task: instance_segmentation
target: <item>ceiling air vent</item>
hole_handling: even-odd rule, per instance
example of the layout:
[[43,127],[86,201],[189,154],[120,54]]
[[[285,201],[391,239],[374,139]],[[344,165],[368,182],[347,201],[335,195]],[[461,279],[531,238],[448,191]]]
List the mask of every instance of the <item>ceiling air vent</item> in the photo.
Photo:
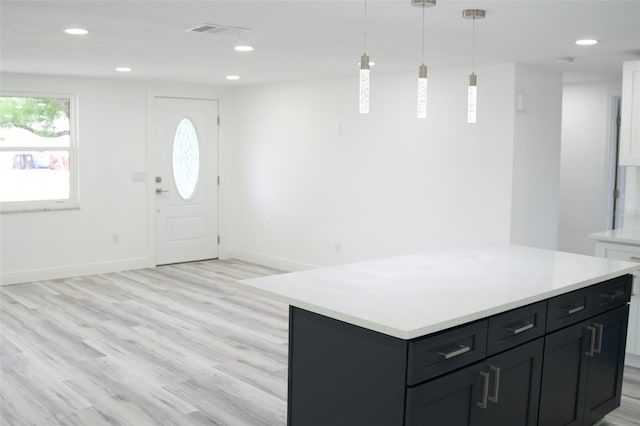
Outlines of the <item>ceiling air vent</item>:
[[185,30],[187,32],[192,32],[214,34],[239,34],[244,32],[251,31],[249,28],[237,27],[221,25],[217,24],[205,23],[192,28]]

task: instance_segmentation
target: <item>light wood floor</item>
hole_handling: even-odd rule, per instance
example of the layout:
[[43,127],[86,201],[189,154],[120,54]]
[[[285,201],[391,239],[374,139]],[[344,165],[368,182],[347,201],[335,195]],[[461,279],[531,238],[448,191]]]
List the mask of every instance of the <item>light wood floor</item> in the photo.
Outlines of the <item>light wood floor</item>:
[[[0,425],[74,425],[89,426],[112,425],[206,425],[286,425],[288,306],[237,290],[234,284],[239,279],[272,274],[278,271],[238,261],[208,261],[142,270],[0,287]],[[640,425],[640,369],[626,368],[622,407],[605,419],[608,426]]]

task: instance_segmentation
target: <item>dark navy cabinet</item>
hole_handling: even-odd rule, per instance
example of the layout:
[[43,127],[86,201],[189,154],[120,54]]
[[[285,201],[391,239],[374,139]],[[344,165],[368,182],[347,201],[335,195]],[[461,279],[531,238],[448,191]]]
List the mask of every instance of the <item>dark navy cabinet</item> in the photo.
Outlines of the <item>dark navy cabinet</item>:
[[542,371],[543,339],[539,339],[492,357],[483,362],[470,366],[407,390],[407,426],[440,425],[462,426],[471,425],[485,425],[536,426],[537,420],[540,380]]
[[547,336],[544,358],[545,361],[541,394],[540,425],[557,426],[591,425],[620,405],[628,315],[628,305],[623,305],[609,312],[597,316]]
[[294,307],[290,307],[288,426],[294,426],[436,426],[537,426],[589,426],[619,406],[624,361],[631,277],[628,275],[416,339],[404,340]]

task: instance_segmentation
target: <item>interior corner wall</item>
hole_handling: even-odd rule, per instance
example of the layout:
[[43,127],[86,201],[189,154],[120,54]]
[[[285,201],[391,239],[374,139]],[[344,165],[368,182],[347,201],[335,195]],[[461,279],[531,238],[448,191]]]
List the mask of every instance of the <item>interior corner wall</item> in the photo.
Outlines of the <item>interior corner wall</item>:
[[559,211],[560,156],[562,99],[562,75],[559,71],[517,63],[515,83],[514,155],[513,160],[513,185],[511,219],[511,243],[554,250],[557,246]]
[[432,249],[486,242],[508,242],[510,235],[513,140],[513,117],[514,64],[502,64],[477,69],[480,79],[478,124],[466,124],[468,69],[430,69],[427,120],[416,119],[416,73],[371,73],[371,114],[358,114],[358,77],[268,84],[239,88],[234,91],[233,220],[230,255],[292,270],[317,265],[329,265]]
[[[213,89],[208,86],[200,86],[131,80],[127,78],[110,79],[14,74],[2,74],[2,90],[41,93],[75,93],[78,99],[79,209],[73,210],[0,214],[0,283],[8,284],[153,266],[153,250],[149,233],[150,213],[154,186],[149,183],[153,171],[148,170],[147,129],[147,98],[150,89],[156,93],[185,94],[221,98],[221,113],[228,106],[227,89]],[[147,182],[134,182],[133,174],[144,173]],[[219,137],[221,151],[226,149],[227,134]]]
[[558,249],[565,251],[593,255],[595,251],[595,242],[588,239],[588,234],[608,229],[611,218],[611,213],[607,199],[608,165],[610,161],[611,107],[611,97],[621,93],[621,81],[567,84],[563,87],[561,173],[560,190],[560,228],[558,238]]

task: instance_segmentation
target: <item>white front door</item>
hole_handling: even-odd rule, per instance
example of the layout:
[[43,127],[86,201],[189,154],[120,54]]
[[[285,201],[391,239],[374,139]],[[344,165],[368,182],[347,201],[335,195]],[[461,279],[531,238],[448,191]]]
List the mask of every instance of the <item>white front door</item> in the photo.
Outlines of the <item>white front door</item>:
[[218,202],[217,189],[218,161],[217,157],[218,147],[217,133],[218,125],[218,101],[212,100],[155,97],[154,102],[155,194],[155,215],[156,265],[217,258],[218,254]]

